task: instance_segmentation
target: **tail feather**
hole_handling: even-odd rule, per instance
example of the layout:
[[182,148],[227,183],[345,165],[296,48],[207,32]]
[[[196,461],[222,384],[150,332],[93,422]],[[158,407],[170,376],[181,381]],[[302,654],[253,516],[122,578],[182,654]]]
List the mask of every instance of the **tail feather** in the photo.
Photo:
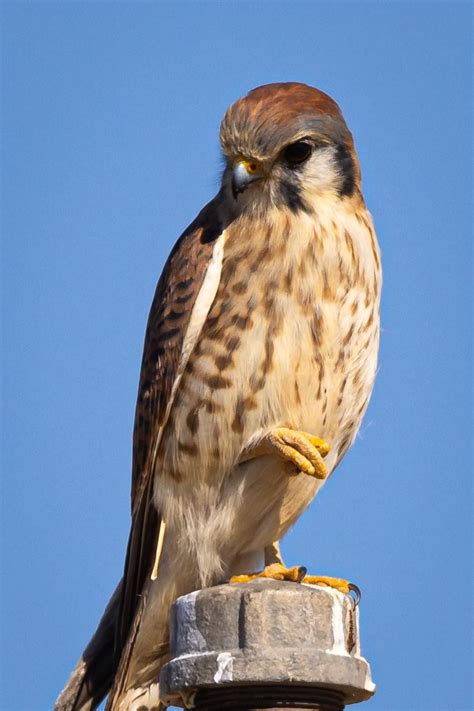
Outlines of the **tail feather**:
[[123,585],[121,580],[111,598],[106,608],[95,633],[87,646],[55,704],[54,711],[94,711],[107,694],[112,686],[117,667],[117,658],[115,653],[117,624],[122,594]]

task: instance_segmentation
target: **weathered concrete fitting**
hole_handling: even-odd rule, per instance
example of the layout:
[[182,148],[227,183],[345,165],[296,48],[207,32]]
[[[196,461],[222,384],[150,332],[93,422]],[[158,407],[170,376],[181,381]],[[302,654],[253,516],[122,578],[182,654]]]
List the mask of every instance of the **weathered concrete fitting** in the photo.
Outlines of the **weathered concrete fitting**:
[[286,708],[343,709],[345,705],[368,700],[375,692],[368,663],[360,654],[358,619],[358,610],[350,597],[330,588],[262,579],[258,579],[246,584],[227,584],[194,592],[178,599],[172,609],[170,621],[171,643],[171,660],[163,667],[160,677],[160,691],[163,702],[208,711],[226,709],[233,710],[273,708],[284,703]]

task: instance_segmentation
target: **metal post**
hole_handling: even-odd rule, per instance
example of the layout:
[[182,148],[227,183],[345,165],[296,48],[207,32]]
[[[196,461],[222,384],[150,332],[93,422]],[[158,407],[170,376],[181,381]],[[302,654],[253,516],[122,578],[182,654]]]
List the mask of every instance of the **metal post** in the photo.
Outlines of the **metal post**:
[[369,699],[375,692],[368,663],[360,654],[358,622],[358,610],[350,597],[329,588],[261,579],[245,584],[229,584],[201,590],[179,598],[173,606],[170,620],[171,658],[161,671],[160,691],[163,702],[204,711],[259,711],[263,709],[318,709],[322,711],[342,711],[346,705]]

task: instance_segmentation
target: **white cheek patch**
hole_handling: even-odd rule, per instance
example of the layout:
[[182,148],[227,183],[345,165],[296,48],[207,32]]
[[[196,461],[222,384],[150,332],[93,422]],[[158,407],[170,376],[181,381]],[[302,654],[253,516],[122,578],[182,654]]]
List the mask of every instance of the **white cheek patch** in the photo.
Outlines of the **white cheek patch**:
[[311,192],[322,192],[330,190],[338,190],[341,182],[341,177],[337,162],[334,153],[334,149],[331,145],[324,148],[316,149],[312,156],[305,165],[300,178],[302,188],[306,191]]

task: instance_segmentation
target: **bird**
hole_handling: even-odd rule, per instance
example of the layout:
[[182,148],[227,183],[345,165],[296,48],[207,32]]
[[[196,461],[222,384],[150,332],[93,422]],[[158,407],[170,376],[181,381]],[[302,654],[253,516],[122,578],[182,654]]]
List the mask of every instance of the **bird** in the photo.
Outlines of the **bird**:
[[295,81],[258,86],[228,108],[221,123],[220,140],[224,164],[220,190],[178,239],[159,278],[147,325],[138,391],[133,441],[131,526],[124,573],[94,635],[55,705],[56,711],[93,710],[108,693],[107,711],[159,709],[159,671],[169,657],[168,614],[174,599],[196,589],[229,581],[236,585],[258,576],[333,586],[347,593],[351,586],[342,579],[307,574],[304,566],[285,567],[278,543],[316,495],[354,441],[369,401],[377,371],[381,277],[380,253],[372,220],[362,196],[360,167],[352,136],[337,103],[323,91]]

